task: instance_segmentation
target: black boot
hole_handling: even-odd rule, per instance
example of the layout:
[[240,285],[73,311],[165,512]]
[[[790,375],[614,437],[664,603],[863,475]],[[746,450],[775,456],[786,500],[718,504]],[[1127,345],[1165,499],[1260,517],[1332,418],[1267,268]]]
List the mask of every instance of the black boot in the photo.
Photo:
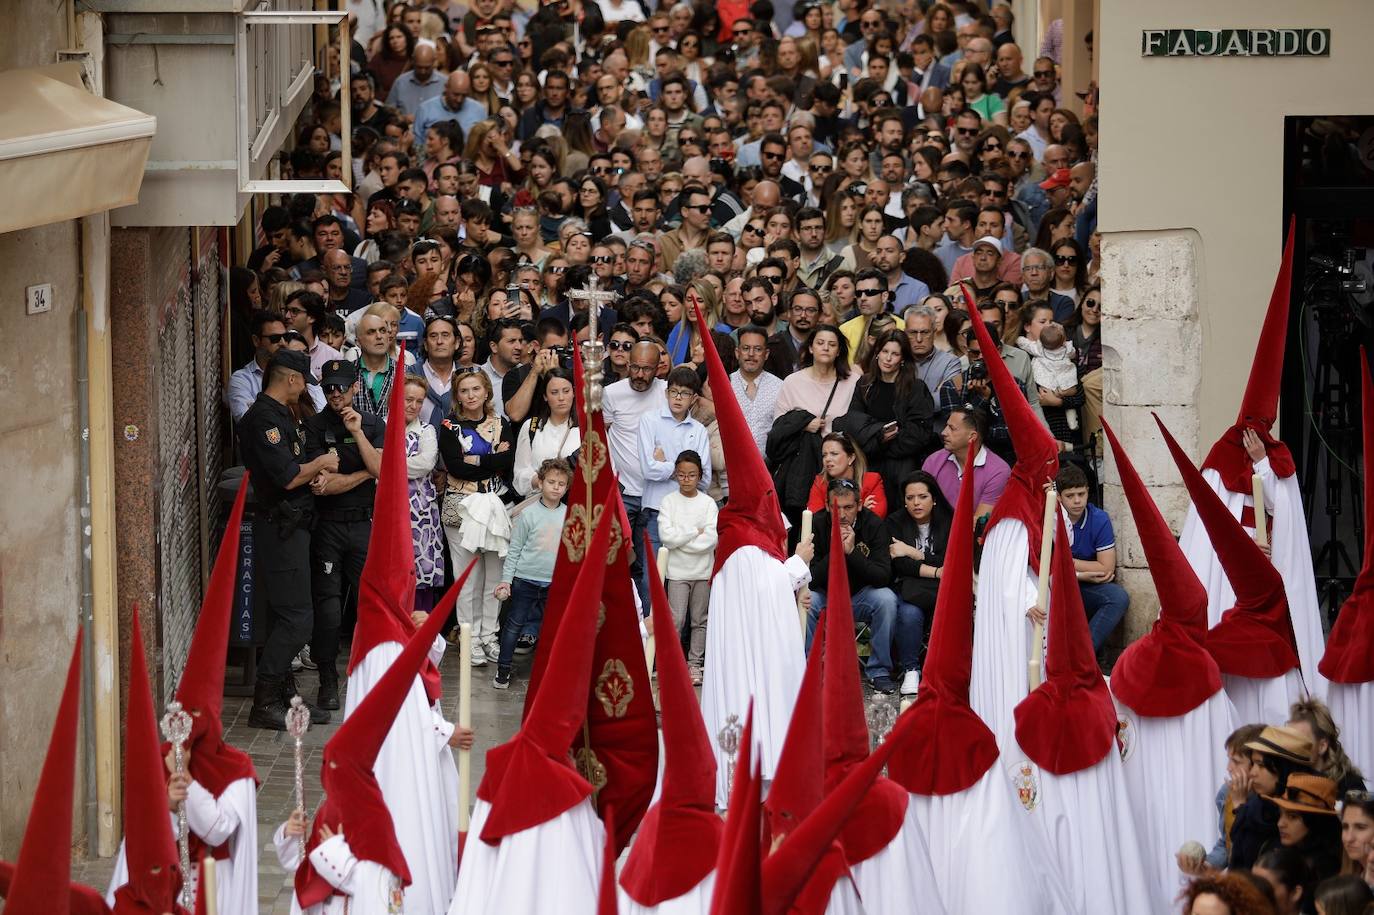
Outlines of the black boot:
[[320,709],[335,710],[341,708],[338,694],[339,678],[337,672],[332,665],[327,666],[321,665],[319,672],[320,683],[317,695],[317,704]]
[[[310,721],[312,726],[330,723],[332,717],[329,711],[324,708],[312,705],[301,696],[302,700],[310,712]],[[282,694],[284,703],[289,706],[290,702],[293,697],[301,695],[293,674],[288,673],[284,681]],[[333,707],[337,708],[337,704]]]
[[255,685],[254,697],[247,724],[251,727],[282,731],[286,729],[285,717],[288,706],[282,699],[282,688],[280,683],[258,680]]

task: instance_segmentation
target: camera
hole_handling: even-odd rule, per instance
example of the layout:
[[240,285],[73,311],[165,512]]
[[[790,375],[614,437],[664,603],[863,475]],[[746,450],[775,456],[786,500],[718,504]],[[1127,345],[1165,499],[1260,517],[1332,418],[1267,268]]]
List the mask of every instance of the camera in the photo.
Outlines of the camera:
[[986,380],[988,376],[987,366],[983,360],[979,359],[971,362],[966,372],[966,381],[979,381]]

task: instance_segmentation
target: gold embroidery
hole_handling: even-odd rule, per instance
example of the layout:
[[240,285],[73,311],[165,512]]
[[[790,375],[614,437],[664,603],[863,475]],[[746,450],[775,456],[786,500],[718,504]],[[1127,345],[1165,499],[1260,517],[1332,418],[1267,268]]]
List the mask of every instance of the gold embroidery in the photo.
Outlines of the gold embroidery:
[[592,481],[596,480],[607,461],[607,449],[598,432],[594,428],[588,430],[581,440],[580,448],[579,461],[586,467],[585,478]]
[[604,625],[607,616],[605,603],[598,603],[598,613],[596,627],[597,633],[599,634]]
[[597,758],[594,752],[587,745],[575,751],[575,765],[581,775],[592,785],[594,790],[598,791],[608,783],[607,769]]
[[596,683],[595,694],[607,716],[611,718],[621,718],[626,714],[635,694],[633,681],[624,663],[618,659],[612,658],[606,661]]
[[570,507],[562,535],[570,559],[575,562],[581,561],[590,542],[592,531],[603,514],[603,506],[595,506],[591,511],[589,520],[587,507],[580,505]]

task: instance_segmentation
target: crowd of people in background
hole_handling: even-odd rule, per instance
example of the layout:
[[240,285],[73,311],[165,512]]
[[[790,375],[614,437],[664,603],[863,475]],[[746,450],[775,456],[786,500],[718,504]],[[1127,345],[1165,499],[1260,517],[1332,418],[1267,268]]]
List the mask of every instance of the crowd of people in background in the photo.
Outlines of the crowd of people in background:
[[[277,350],[300,350],[315,377],[291,407],[309,428],[305,456],[358,453],[311,484],[334,531],[314,534],[316,635],[295,663],[321,667],[321,693],[337,652],[339,594],[358,583],[375,453],[386,421],[405,422],[421,610],[473,559],[478,560],[458,599],[457,619],[472,625],[472,664],[494,666],[493,688],[504,689],[536,641],[582,439],[573,362],[595,329],[606,349],[600,382],[610,457],[635,534],[637,587],[646,608],[650,550],[665,549],[667,591],[694,682],[702,682],[717,510],[730,492],[702,346],[711,335],[794,533],[812,512],[811,628],[826,605],[830,551],[844,550],[854,614],[865,630],[867,683],[876,691],[915,694],[936,606],[955,499],[973,453],[978,519],[993,512],[1016,457],[986,361],[1002,359],[1060,447],[1058,490],[1092,638],[1104,671],[1129,598],[1116,579],[1116,537],[1100,498],[1103,349],[1096,204],[1097,96],[1060,85],[1058,32],[1036,50],[1015,44],[1011,8],[974,2],[681,2],[652,9],[640,0],[555,0],[533,7],[496,0],[428,4],[351,0],[355,23],[341,81],[322,78],[282,177],[339,178],[349,143],[352,193],[290,195],[260,213],[259,246],[232,274],[235,371],[225,397],[236,423],[252,405]],[[1294,708],[1291,722],[1241,728],[1228,744],[1234,777],[1216,795],[1223,842],[1179,866],[1197,877],[1184,901],[1190,912],[1347,912],[1374,876],[1374,808],[1320,704]],[[387,417],[388,391],[405,385],[405,417]],[[971,322],[985,323],[999,351],[985,352]],[[352,136],[339,136],[343,104],[351,105]],[[830,513],[840,514],[841,542],[831,542]]]

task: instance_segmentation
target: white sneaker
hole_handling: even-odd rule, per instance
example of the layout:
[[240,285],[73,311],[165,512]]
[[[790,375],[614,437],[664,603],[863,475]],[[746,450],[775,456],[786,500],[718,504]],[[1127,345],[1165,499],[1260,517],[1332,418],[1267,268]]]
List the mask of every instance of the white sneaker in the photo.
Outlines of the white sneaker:
[[479,647],[475,646],[470,653],[470,666],[474,668],[486,666],[487,661],[487,657],[484,651]]
[[498,642],[489,642],[482,646],[483,651],[487,660],[493,663],[497,662],[500,654]]
[[900,695],[905,696],[913,696],[917,694],[919,683],[919,671],[914,669],[906,672],[903,678],[900,688]]

